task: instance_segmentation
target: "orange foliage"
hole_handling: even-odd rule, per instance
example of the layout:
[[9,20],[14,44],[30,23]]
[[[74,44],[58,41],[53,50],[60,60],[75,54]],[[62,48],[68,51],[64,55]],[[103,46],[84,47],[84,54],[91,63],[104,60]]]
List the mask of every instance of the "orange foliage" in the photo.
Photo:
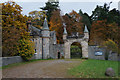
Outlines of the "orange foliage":
[[49,24],[50,24],[50,30],[52,31],[56,31],[57,41],[59,43],[63,43],[63,30],[62,19],[60,14],[60,10],[57,10],[52,12],[52,16],[51,16]]
[[21,11],[22,8],[14,2],[8,1],[10,2],[2,3],[2,50],[3,48],[2,53],[3,53],[2,56],[11,56],[18,55],[18,51],[17,48],[19,44],[18,41],[23,38],[26,39],[30,38],[29,37],[29,33],[25,31],[27,31],[27,28],[26,23],[28,18],[27,17],[22,15],[21,13],[22,9]]
[[106,40],[106,30],[107,32],[106,28],[107,24],[106,26],[106,20],[101,20],[103,21],[96,21],[92,23],[92,26],[90,34],[90,39],[89,44],[92,45],[99,45],[104,41]]
[[49,24],[50,24],[50,30],[53,31],[55,30],[57,33],[56,34],[58,42],[59,43],[63,43],[63,38],[62,40],[63,32],[63,25],[62,25],[64,21],[66,23],[66,27],[67,29],[68,35],[71,35],[72,32],[80,32],[78,33],[83,34],[83,26],[82,21],[81,23],[82,18],[77,12],[73,11],[69,14],[70,17],[67,16],[67,15],[61,16],[60,14],[60,10],[55,10],[57,11],[53,11],[52,14]]
[[63,16],[64,19],[67,26],[68,35],[71,35],[72,32],[80,32],[78,33],[83,34],[83,26],[82,21],[81,23],[82,18],[78,13],[73,10],[70,14],[69,12],[69,15],[67,15]]

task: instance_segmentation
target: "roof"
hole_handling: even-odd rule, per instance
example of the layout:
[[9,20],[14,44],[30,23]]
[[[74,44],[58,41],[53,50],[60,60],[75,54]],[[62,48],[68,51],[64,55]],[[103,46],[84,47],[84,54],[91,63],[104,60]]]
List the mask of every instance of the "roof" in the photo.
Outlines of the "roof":
[[35,27],[31,25],[29,27],[29,31],[31,31],[30,35],[31,34],[33,36],[41,36],[41,32],[42,30]]
[[49,30],[48,23],[47,24],[47,19],[45,18],[43,25],[43,29],[45,29]]
[[86,25],[85,24],[84,32],[88,33],[88,30]]

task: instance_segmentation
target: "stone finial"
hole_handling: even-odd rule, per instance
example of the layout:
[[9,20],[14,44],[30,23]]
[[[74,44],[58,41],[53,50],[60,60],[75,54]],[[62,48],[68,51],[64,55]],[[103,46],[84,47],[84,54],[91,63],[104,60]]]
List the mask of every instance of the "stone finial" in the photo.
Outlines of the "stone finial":
[[85,24],[84,32],[87,33],[88,33],[88,30],[86,25]]
[[63,24],[64,28],[64,34],[67,34],[66,26],[64,22]]
[[43,29],[45,29],[49,30],[49,29],[46,17],[45,18],[43,25]]
[[64,29],[64,34],[67,34],[67,31],[65,26]]

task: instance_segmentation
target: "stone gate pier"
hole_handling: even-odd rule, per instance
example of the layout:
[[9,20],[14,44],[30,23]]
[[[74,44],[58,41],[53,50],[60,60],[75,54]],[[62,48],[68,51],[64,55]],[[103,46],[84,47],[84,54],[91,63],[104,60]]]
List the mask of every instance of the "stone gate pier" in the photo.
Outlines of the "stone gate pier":
[[65,51],[64,49],[65,54],[64,52],[65,56],[64,57],[69,59],[70,57],[71,59],[71,55],[70,48],[72,43],[76,42],[80,44],[81,44],[82,50],[82,58],[88,58],[88,43],[89,35],[88,31],[87,26],[85,26],[84,33],[83,35],[79,35],[78,32],[75,33],[71,36],[67,36],[66,24],[65,26],[64,24],[64,30],[63,37],[64,43],[64,47]]

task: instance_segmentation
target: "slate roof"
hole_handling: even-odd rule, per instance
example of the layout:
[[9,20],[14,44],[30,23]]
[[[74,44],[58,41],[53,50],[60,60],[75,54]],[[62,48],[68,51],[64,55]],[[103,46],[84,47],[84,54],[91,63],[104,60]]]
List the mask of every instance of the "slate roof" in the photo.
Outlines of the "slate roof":
[[42,30],[35,27],[31,25],[29,27],[30,35],[33,36],[42,36],[41,32]]
[[86,25],[85,24],[84,32],[87,33],[88,33],[88,30]]
[[47,24],[47,19],[45,18],[43,25],[43,29],[45,29],[49,30],[48,23]]

